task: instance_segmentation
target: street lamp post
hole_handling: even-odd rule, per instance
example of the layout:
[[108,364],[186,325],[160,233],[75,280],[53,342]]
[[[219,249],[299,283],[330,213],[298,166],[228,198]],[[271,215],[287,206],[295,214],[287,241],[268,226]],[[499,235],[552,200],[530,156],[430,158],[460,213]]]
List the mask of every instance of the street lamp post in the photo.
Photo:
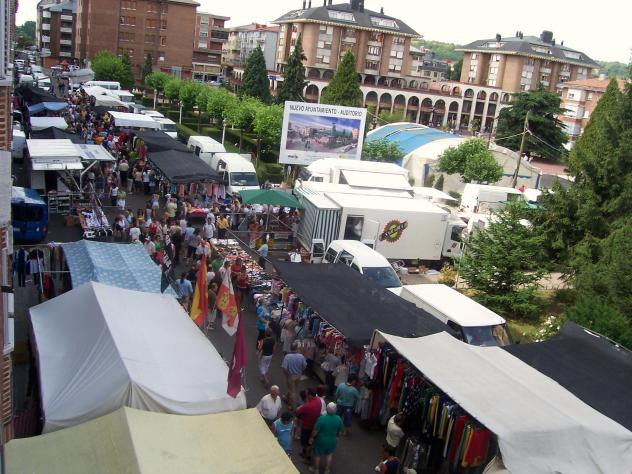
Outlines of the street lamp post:
[[222,141],[222,145],[224,145],[225,138],[225,134],[227,123],[226,119],[223,119],[223,124]]

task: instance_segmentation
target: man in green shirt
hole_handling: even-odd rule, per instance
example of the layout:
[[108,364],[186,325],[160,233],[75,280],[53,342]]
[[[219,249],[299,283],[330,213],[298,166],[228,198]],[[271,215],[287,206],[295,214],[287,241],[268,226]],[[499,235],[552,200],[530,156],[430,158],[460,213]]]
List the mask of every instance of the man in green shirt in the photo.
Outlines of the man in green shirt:
[[348,436],[352,421],[353,411],[356,404],[360,398],[359,390],[354,386],[357,380],[357,376],[354,374],[350,374],[347,382],[338,385],[335,395],[338,411],[338,415],[343,419],[344,427],[343,436]]
[[321,415],[317,420],[308,443],[313,446],[314,465],[309,468],[310,472],[320,472],[320,458],[325,455],[325,474],[330,474],[333,453],[335,452],[338,437],[343,428],[343,423],[341,418],[336,414],[337,410],[336,404],[332,402],[326,406],[327,415]]

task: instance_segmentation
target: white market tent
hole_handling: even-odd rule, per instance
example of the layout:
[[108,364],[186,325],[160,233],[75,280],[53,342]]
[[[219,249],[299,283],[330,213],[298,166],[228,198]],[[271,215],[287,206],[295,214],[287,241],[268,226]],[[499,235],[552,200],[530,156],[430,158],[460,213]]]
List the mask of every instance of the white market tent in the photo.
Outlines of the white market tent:
[[54,127],[65,131],[68,127],[68,125],[64,118],[60,117],[30,117],[30,123],[32,131],[37,131],[45,129],[50,127]]
[[88,161],[111,162],[116,160],[102,145],[90,144],[75,144],[83,160]]
[[6,474],[38,473],[57,474],[80,474],[91,473],[166,474],[177,473],[190,474],[223,473],[244,474],[299,474],[297,470],[263,421],[256,408],[236,412],[197,416],[182,416],[151,413],[127,408],[122,408],[110,414],[68,429],[30,438],[12,440],[5,446]]
[[376,331],[374,343],[385,339],[427,378],[481,423],[497,435],[503,461],[509,471],[516,474],[549,473],[629,473],[632,469],[632,432],[588,406],[557,383],[499,347],[478,347],[465,344],[446,333],[440,333],[420,338],[401,338]]
[[153,118],[143,114],[139,114],[111,111],[109,113],[114,119],[114,123],[116,127],[124,127],[152,129],[160,129],[160,124],[156,122]]
[[226,394],[228,367],[216,350],[172,296],[133,291],[90,282],[30,309],[39,370],[45,433],[73,426],[104,415],[124,406],[157,412],[187,415],[197,415],[244,409],[247,405],[243,391],[234,399]]

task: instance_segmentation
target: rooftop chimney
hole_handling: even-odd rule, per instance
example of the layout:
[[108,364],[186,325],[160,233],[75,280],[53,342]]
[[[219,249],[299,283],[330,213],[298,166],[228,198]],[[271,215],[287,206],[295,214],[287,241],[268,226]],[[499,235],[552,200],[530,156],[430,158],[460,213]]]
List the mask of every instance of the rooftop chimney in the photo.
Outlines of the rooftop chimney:
[[496,36],[496,41],[499,42],[500,42],[502,38],[501,34],[497,33]]
[[328,5],[331,6],[332,4],[332,0],[328,0]]
[[540,38],[540,40],[545,43],[552,44],[553,40],[553,32],[546,30],[545,30],[541,33]]
[[384,15],[382,14],[384,14],[384,9],[382,6],[380,9],[380,14]]
[[562,47],[564,44],[564,40],[562,40],[560,44]]
[[360,12],[364,12],[364,0],[359,0],[359,10]]
[[522,39],[523,39],[523,32],[521,31],[519,31],[519,38]]
[[358,0],[351,0],[350,5],[352,10],[358,10]]
[[306,9],[306,0],[303,0],[302,9]]

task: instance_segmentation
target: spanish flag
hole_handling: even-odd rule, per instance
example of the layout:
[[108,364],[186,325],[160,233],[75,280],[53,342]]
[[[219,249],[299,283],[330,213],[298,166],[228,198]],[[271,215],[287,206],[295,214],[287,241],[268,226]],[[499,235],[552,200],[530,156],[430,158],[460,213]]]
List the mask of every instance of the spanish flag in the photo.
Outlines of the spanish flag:
[[239,323],[239,312],[230,276],[230,268],[224,274],[223,280],[218,292],[216,303],[217,308],[221,311],[223,316],[222,321],[222,325],[225,331],[231,336],[236,334]]
[[208,292],[207,275],[206,256],[202,255],[201,263],[195,286],[193,300],[191,307],[190,317],[199,327],[203,326],[208,310]]

